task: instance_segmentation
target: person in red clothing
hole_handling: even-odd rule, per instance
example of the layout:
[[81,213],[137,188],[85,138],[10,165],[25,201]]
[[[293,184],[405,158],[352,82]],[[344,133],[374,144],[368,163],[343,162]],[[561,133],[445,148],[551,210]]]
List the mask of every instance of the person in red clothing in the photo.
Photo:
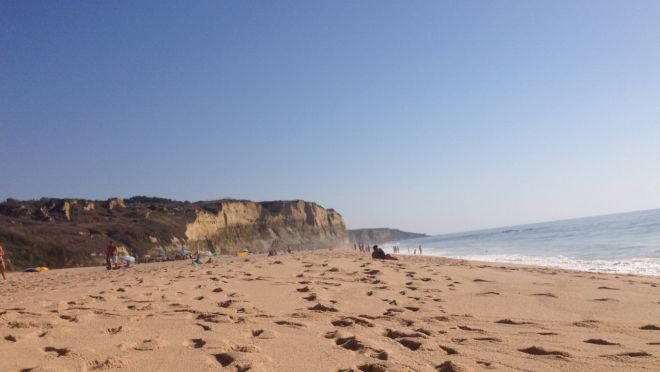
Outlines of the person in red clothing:
[[6,269],[4,259],[4,249],[1,241],[0,243],[0,270],[2,274],[3,279],[6,280],[6,272],[5,274]]
[[107,263],[106,267],[108,270],[112,269],[112,264],[114,264],[114,269],[118,269],[117,246],[116,248],[115,244],[111,241],[106,249],[106,263]]

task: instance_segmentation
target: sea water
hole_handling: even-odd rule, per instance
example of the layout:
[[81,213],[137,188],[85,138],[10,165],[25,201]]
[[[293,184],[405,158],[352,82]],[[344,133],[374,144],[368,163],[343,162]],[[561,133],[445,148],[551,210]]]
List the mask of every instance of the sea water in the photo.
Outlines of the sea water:
[[587,271],[660,276],[660,209],[652,210],[534,224],[434,236],[392,243],[385,246],[399,245],[401,253],[405,254],[421,245],[424,255],[430,255],[481,261],[513,263],[554,267]]

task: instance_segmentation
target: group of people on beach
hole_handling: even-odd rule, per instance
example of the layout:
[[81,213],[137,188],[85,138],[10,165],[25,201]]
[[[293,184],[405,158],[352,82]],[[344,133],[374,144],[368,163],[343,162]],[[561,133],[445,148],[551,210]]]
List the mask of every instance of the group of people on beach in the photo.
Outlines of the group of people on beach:
[[[370,245],[362,243],[358,243],[353,245],[353,249],[360,252],[367,253],[371,252],[372,248]],[[420,244],[418,248],[414,248],[412,254],[414,255],[418,255],[418,251],[421,256],[422,254],[422,247]],[[400,253],[400,248],[397,244],[397,246],[392,246],[392,253]],[[409,246],[408,249],[408,254],[411,254],[411,251]]]
[[276,249],[270,249],[267,254],[269,256],[276,256],[279,254],[287,253],[290,254],[293,252],[291,248],[292,247],[287,247],[287,249],[285,250],[279,251]]
[[371,246],[368,244],[363,243],[354,244],[354,246],[353,247],[355,251],[358,251],[364,253],[366,252],[367,253],[371,251]]
[[[380,259],[395,260],[399,260],[395,256],[385,253],[385,251],[377,245],[370,246],[367,244],[362,243],[358,243],[353,245],[353,249],[362,253],[366,253],[371,252],[372,259]],[[393,251],[393,253],[397,251]]]

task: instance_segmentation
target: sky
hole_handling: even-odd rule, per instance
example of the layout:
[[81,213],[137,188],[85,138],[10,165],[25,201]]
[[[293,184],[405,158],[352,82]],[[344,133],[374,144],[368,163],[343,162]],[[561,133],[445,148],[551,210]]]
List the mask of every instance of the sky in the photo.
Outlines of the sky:
[[435,234],[660,207],[660,1],[193,1],[43,1],[5,0],[0,2],[0,198],[33,199],[41,196],[100,199],[146,195],[193,201],[228,197],[257,200],[306,199],[341,212],[349,228],[388,227]]

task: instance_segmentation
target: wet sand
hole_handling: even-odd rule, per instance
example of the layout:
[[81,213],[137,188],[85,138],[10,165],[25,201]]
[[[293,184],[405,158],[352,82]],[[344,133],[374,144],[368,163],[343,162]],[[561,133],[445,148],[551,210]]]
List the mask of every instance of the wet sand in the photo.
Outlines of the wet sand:
[[129,371],[217,370],[244,371],[546,371],[660,371],[660,278],[586,273],[547,268],[494,264],[426,257],[401,257],[401,261],[374,261],[368,255],[347,250],[297,252],[272,258],[257,254],[246,258],[214,258],[214,263],[196,266],[187,261],[141,265],[129,269],[109,272],[102,268],[53,270],[43,273],[11,273],[8,281],[0,285],[0,371],[83,371],[119,369]]

